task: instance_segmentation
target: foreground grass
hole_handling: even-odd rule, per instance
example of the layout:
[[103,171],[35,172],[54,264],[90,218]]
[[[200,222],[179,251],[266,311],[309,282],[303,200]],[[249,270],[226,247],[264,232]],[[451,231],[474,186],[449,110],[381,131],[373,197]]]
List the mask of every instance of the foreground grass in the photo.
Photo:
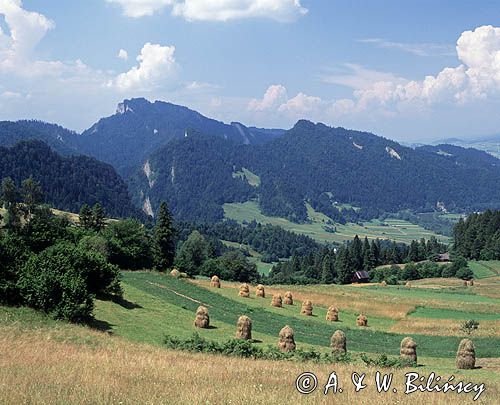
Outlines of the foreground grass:
[[[404,374],[412,369],[384,371],[394,373],[393,387],[399,388],[397,393],[377,394],[374,385],[374,368],[357,365],[324,365],[231,358],[209,355],[169,351],[156,346],[134,343],[86,328],[53,321],[26,309],[7,309],[0,306],[0,403],[11,404],[33,403],[42,404],[213,404],[223,403],[244,404],[296,403],[302,404],[333,403],[332,393],[326,398],[319,389],[309,396],[300,395],[294,387],[297,376],[306,371],[315,372],[321,385],[325,384],[331,371],[337,372],[343,392],[337,394],[337,399],[347,404],[373,403],[375,397],[378,404],[446,404],[472,402],[473,394],[416,393],[404,395]],[[454,373],[455,379],[486,384],[486,389],[478,403],[494,403],[500,394],[498,375],[498,365],[487,359],[480,359],[478,364],[482,369],[446,372],[438,366],[433,370],[445,379]],[[367,388],[356,394],[351,382],[351,372],[366,373]],[[429,374],[418,367],[417,371],[424,375]]]

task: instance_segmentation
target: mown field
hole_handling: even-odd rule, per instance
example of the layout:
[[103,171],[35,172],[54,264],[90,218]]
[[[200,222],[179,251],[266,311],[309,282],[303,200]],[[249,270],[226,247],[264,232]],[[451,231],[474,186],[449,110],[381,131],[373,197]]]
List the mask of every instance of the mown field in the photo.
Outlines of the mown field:
[[[318,392],[310,396],[301,396],[294,388],[295,379],[303,371],[315,371],[325,383],[329,372],[336,371],[347,386],[352,371],[374,373],[375,369],[364,364],[360,358],[360,352],[375,357],[382,353],[397,357],[401,338],[412,335],[418,345],[418,372],[424,376],[433,371],[447,379],[451,374],[476,383],[486,383],[488,388],[480,400],[489,404],[500,392],[500,298],[490,292],[500,290],[500,276],[479,279],[474,287],[464,287],[459,280],[431,279],[414,282],[411,289],[377,285],[327,286],[282,286],[266,287],[266,298],[256,298],[253,286],[251,298],[238,298],[238,284],[223,281],[221,289],[210,288],[208,280],[184,280],[150,272],[123,272],[124,299],[115,301],[96,300],[94,329],[57,322],[28,309],[0,308],[0,403],[321,403],[333,400]],[[277,344],[279,330],[287,324],[294,328],[297,347],[329,353],[329,339],[335,329],[345,330],[353,363],[323,365],[278,361],[249,360],[171,351],[165,349],[162,342],[165,334],[188,339],[195,331],[207,339],[222,342],[234,337],[236,319],[244,313],[252,318],[254,344],[263,347]],[[480,327],[472,336],[476,346],[478,368],[474,370],[457,370],[454,362],[458,343],[464,335],[459,326],[460,322],[471,317],[480,321]],[[418,393],[408,396],[400,394],[381,395],[376,398],[379,403],[448,403],[472,400],[472,395]],[[194,312],[201,303],[210,310],[211,329],[200,330],[193,326]],[[294,293],[295,305],[282,308],[270,308],[271,293]],[[351,387],[347,387],[342,399],[349,403],[368,403],[375,392],[368,389],[355,395]],[[328,305],[336,305],[340,310],[340,322],[332,323],[324,320]],[[314,317],[300,316],[300,304],[303,299],[312,299]],[[367,314],[369,326],[365,328],[355,326],[355,319],[360,312]],[[402,388],[405,370],[392,370]],[[500,267],[488,262],[495,271]]]
[[254,220],[263,224],[270,224],[282,226],[284,229],[309,236],[314,239],[321,242],[333,242],[340,243],[344,241],[353,239],[355,235],[363,238],[366,236],[370,239],[380,238],[394,240],[398,242],[408,243],[414,240],[418,240],[424,238],[428,239],[433,236],[444,242],[449,242],[448,238],[444,236],[436,234],[419,226],[403,220],[393,219],[388,219],[384,221],[374,220],[367,222],[362,225],[351,223],[345,225],[339,224],[334,225],[337,229],[336,233],[327,232],[324,227],[331,226],[327,224],[330,219],[326,215],[317,212],[309,205],[307,205],[310,223],[298,224],[292,222],[284,218],[267,216],[261,213],[257,203],[253,201],[242,203],[236,203],[224,204],[225,217],[241,222],[245,221],[249,222]]

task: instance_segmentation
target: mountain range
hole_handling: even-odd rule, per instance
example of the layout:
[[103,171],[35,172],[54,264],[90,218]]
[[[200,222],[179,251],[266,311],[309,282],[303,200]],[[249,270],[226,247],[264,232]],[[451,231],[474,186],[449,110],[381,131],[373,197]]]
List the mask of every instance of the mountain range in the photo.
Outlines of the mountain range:
[[[0,145],[11,147],[21,141],[36,139],[48,145],[63,160],[79,159],[74,155],[86,155],[108,164],[103,173],[113,179],[122,177],[128,186],[127,198],[116,181],[113,190],[125,200],[122,212],[139,208],[149,214],[154,214],[161,201],[167,201],[178,219],[211,222],[223,219],[223,203],[257,200],[264,214],[285,217],[297,222],[308,221],[305,202],[336,221],[374,218],[383,213],[404,210],[425,211],[440,210],[467,212],[500,207],[500,161],[489,154],[478,150],[445,144],[412,148],[370,133],[331,127],[302,120],[289,130],[252,128],[236,122],[228,124],[208,118],[188,108],[157,101],[152,103],[144,99],[131,99],[120,103],[114,115],[101,119],[81,134],[54,125],[36,121],[0,122]],[[76,197],[75,206],[88,200],[89,196]],[[109,191],[110,185],[97,181],[96,191],[102,186]],[[339,204],[349,204],[357,209],[338,209]]]

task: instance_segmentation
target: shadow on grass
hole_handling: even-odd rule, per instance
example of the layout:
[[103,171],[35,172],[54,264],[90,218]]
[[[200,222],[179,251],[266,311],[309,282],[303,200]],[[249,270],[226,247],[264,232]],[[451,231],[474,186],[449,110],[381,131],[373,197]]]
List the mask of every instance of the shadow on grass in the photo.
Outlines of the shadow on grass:
[[113,334],[112,329],[113,325],[106,321],[95,319],[93,319],[88,322],[88,326],[94,329],[98,330],[102,332],[106,332],[109,334]]
[[142,309],[143,307],[138,304],[129,301],[122,297],[118,297],[114,296],[110,298],[112,302],[113,302],[128,310],[137,309]]

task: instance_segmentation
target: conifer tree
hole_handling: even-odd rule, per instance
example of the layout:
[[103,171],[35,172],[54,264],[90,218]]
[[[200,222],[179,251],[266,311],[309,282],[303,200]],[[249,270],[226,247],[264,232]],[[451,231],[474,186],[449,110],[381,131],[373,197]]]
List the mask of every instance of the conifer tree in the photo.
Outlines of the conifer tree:
[[155,227],[153,231],[153,255],[155,267],[159,270],[164,271],[173,265],[175,254],[175,231],[173,227],[171,214],[166,203],[162,202],[159,209]]

